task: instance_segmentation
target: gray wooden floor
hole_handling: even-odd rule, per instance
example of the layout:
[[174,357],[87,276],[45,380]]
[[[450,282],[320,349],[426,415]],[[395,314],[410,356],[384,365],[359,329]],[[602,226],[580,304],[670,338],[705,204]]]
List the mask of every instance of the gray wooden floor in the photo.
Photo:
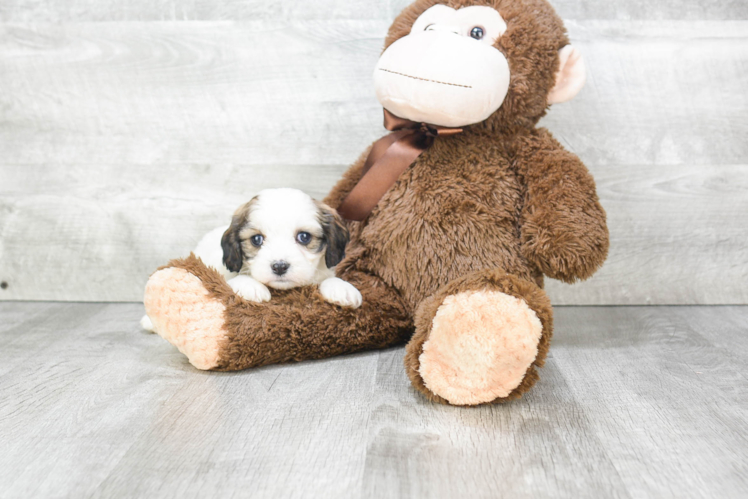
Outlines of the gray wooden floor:
[[429,404],[412,390],[402,368],[403,348],[228,374],[195,371],[177,351],[158,337],[141,332],[136,324],[143,307],[137,304],[0,303],[0,444],[0,496],[20,496],[291,497],[448,496],[545,497],[731,497],[748,495],[748,386],[744,367],[748,358],[748,307],[558,307],[555,345],[538,387],[524,399],[509,405],[468,409]]

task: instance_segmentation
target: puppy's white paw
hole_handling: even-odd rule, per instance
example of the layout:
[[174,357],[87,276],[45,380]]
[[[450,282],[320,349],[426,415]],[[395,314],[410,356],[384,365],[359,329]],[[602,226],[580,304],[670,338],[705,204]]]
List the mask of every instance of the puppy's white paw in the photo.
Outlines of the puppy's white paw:
[[148,316],[146,315],[145,315],[141,318],[140,323],[141,327],[145,330],[151,333],[156,333],[154,326],[152,322]]
[[354,286],[347,282],[338,278],[328,278],[321,283],[319,288],[322,295],[326,301],[344,307],[357,308],[361,306],[362,302],[362,295]]
[[251,277],[243,275],[240,275],[228,281],[229,284],[236,294],[247,300],[260,303],[270,301],[271,297],[271,294],[268,288],[263,284]]

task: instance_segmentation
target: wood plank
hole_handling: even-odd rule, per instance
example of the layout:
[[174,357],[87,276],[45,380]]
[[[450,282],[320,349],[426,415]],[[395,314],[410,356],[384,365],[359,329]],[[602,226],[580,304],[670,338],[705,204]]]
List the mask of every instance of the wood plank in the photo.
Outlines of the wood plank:
[[627,0],[612,2],[601,2],[593,0],[550,0],[561,16],[566,19],[581,19],[654,20],[748,20],[748,6],[740,0],[728,0],[720,2],[707,2],[696,0],[667,0],[656,2],[649,2],[645,0]]
[[[11,343],[23,349],[11,352],[13,361],[22,361],[0,378],[0,436],[5,452],[0,459],[0,496],[60,496],[62,492],[89,491],[108,474],[136,437],[143,432],[142,423],[151,421],[171,394],[185,383],[185,377],[169,375],[177,365],[184,369],[184,361],[152,348],[154,339],[137,330],[136,324],[142,305],[60,304],[55,309],[40,317],[47,321],[35,327],[18,328],[0,333],[0,342],[4,345]],[[0,318],[13,308],[30,309],[44,307],[44,304],[6,304],[0,310]]]
[[[322,21],[301,23],[254,22],[136,23],[46,25],[34,28],[2,27],[0,33],[0,98],[5,118],[0,127],[4,165],[47,163],[70,165],[183,163],[290,164],[350,164],[371,141],[383,134],[381,110],[374,96],[371,75],[387,24],[381,21]],[[575,101],[555,107],[543,122],[589,165],[694,164],[743,164],[748,155],[747,95],[741,90],[748,87],[748,22],[641,22],[589,21],[571,24],[572,37],[584,53],[590,69],[588,86]]]
[[365,496],[379,498],[457,498],[468,497],[501,498],[586,497],[615,498],[628,496],[627,490],[605,449],[593,435],[592,426],[573,397],[563,374],[550,357],[542,373],[543,381],[522,401],[494,407],[458,408],[424,403],[424,399],[412,388],[402,369],[402,349],[380,352],[377,392],[373,395],[378,406],[372,415],[364,481]]
[[[66,304],[66,314],[46,317],[58,321],[58,331],[31,330],[39,345],[48,344],[16,370],[0,379],[0,440],[9,452],[0,457],[0,495],[7,496],[76,496],[155,496],[211,496],[211,491],[258,491],[274,497],[280,491],[296,496],[350,491],[350,483],[360,477],[364,458],[363,447],[357,461],[350,454],[328,455],[329,448],[346,451],[360,446],[366,441],[362,401],[338,397],[342,394],[369,394],[376,370],[376,354],[353,356],[317,363],[278,366],[227,376],[196,371],[161,338],[140,331],[137,322],[143,307],[136,305]],[[194,482],[195,465],[201,462],[212,471]],[[14,338],[15,332],[2,332],[0,341]],[[230,445],[215,451],[212,439]],[[13,304],[0,304],[0,319]],[[298,390],[301,378],[308,380],[304,390]]]
[[48,25],[31,28],[0,26],[0,102],[5,118],[0,125],[4,164],[52,163],[70,165],[179,163],[294,164],[348,164],[365,146],[382,134],[381,111],[375,101],[371,75],[382,44],[386,25],[377,21],[323,21],[290,23],[256,22],[135,23]]
[[[376,2],[365,0],[287,0],[282,2],[262,0],[238,0],[230,2],[215,2],[208,0],[131,0],[125,3],[114,0],[70,0],[52,3],[41,0],[5,0],[0,6],[0,22],[15,23],[28,23],[49,22],[54,23],[77,22],[222,20],[293,19],[303,20],[320,19],[391,19],[413,0],[392,0]],[[671,20],[715,20],[748,19],[748,8],[742,0],[733,0],[704,2],[699,0],[663,0],[656,2],[640,0],[618,0],[614,2],[601,2],[597,0],[549,0],[564,19]]]
[[[734,348],[743,343],[746,321],[734,315],[746,308],[638,307],[634,308],[573,308],[561,310],[554,348],[554,361],[564,373],[582,412],[588,417],[600,444],[607,452],[632,497],[730,497],[747,490],[748,482],[744,473],[748,465],[748,440],[743,431],[748,423],[745,401],[748,388],[748,381],[742,369],[746,357]],[[721,337],[724,348],[716,346],[710,339]],[[703,480],[706,470],[710,476],[708,483]]]
[[[371,393],[377,355],[367,354],[334,359],[327,363],[320,362],[260,369],[261,379],[249,372],[215,378],[195,373],[190,385],[185,383],[164,406],[146,432],[137,439],[107,477],[91,494],[98,497],[149,496],[206,497],[219,496],[338,498],[351,495],[359,487],[364,463],[369,407],[367,399],[352,395]],[[211,472],[196,474],[197,463]],[[137,484],[133,484],[132,477],[139,477]]]
[[[321,198],[345,167],[269,166],[260,170],[239,166],[133,166],[123,169],[118,165],[50,170],[43,166],[12,169],[0,178],[0,184],[11,187],[0,197],[0,279],[9,284],[0,297],[10,300],[60,300],[139,301],[149,273],[172,258],[188,254],[204,233],[227,222],[234,209],[262,188],[290,185]],[[689,166],[653,167],[646,165],[621,168],[602,167],[595,172],[602,201],[608,212],[612,246],[607,264],[588,282],[571,286],[548,280],[547,288],[554,304],[649,304],[748,303],[748,235],[738,214],[748,213],[748,166]]]
[[431,404],[412,389],[402,366],[403,347],[312,362],[276,366],[236,373],[205,373],[191,368],[182,355],[159,337],[138,331],[137,321],[143,306],[132,304],[0,303],[0,331],[0,346],[28,337],[19,354],[25,361],[0,376],[0,496],[124,497],[739,497],[747,488],[748,445],[743,430],[748,422],[745,400],[748,381],[743,373],[748,307],[557,307],[555,343],[539,384],[523,400],[500,406],[460,408]]
[[43,22],[59,23],[82,22],[152,21],[275,20],[357,19],[386,19],[390,17],[389,1],[351,0],[318,0],[313,2],[304,0],[277,1],[269,0],[235,0],[228,2],[216,2],[208,0],[132,0],[124,3],[113,0],[68,0],[64,2],[49,3],[42,0],[6,0],[0,6],[0,22],[25,24]]
[[748,19],[748,6],[742,0],[731,0],[706,2],[697,0],[667,0],[656,2],[649,2],[645,0],[627,0],[612,2],[601,2],[593,0],[550,0],[562,17],[566,19],[607,19],[628,20],[632,19],[641,20],[744,20]]
[[[0,302],[0,315],[3,320],[0,330],[3,335],[2,352],[5,359],[0,366],[0,377],[25,364],[38,353],[44,351],[53,341],[48,338],[54,335],[60,325],[70,321],[72,310],[62,303],[8,303]],[[99,310],[101,306],[93,307],[88,310]]]
[[568,148],[576,153],[590,166],[710,164],[746,164],[748,145],[740,137],[748,137],[748,96],[740,90],[748,85],[748,22],[630,22],[587,21],[568,24],[573,43],[579,46],[588,63],[588,84],[573,101],[553,107],[543,122]]

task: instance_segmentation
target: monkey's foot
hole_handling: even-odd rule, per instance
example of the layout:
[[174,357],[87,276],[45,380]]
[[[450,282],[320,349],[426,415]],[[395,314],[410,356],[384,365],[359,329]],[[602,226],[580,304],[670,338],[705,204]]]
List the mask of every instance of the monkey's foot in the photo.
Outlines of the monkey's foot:
[[538,346],[542,333],[542,325],[536,314],[524,300],[496,291],[469,291],[446,297],[434,316],[430,333],[419,357],[420,364],[419,371],[426,387],[435,394],[456,405],[475,405],[506,397],[519,386],[538,354]]
[[472,405],[503,402],[518,398],[538,381],[537,368],[543,365],[552,334],[552,309],[547,296],[536,283],[504,272],[500,269],[475,271],[452,282],[419,304],[415,320],[416,331],[406,348],[405,365],[413,386],[433,401],[457,405]]
[[157,271],[151,276],[146,286],[144,302],[147,314],[151,320],[156,332],[188,357],[190,363],[198,369],[205,370],[216,368],[219,364],[221,347],[225,343],[228,333],[224,324],[225,305],[210,295],[200,279],[186,270],[175,266]]

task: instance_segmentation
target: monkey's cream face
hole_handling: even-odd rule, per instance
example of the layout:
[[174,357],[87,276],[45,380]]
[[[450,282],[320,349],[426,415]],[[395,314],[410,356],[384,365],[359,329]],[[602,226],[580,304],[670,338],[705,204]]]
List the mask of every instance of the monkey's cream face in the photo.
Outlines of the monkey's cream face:
[[492,45],[506,31],[507,25],[497,10],[486,6],[473,6],[456,10],[444,5],[435,5],[427,10],[416,20],[409,35],[394,42],[382,55],[375,70],[375,87],[379,101],[387,110],[400,117],[419,122],[449,127],[459,127],[482,122],[494,113],[502,104],[509,88],[510,72],[507,58]]

